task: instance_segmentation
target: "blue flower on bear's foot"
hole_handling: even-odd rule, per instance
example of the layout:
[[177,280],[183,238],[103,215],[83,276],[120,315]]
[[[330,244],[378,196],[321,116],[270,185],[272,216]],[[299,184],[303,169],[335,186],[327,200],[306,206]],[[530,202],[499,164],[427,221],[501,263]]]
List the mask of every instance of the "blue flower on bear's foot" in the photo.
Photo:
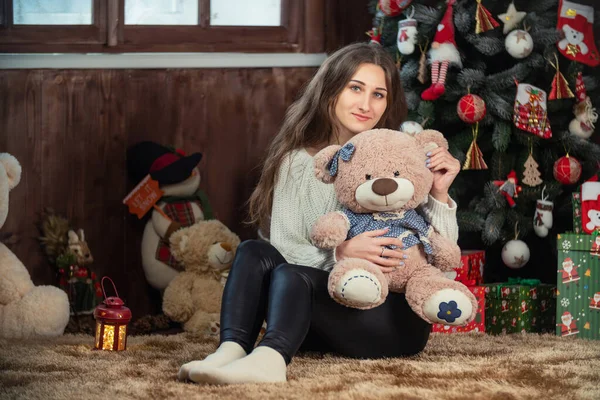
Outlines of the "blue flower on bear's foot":
[[439,311],[437,315],[438,318],[447,322],[448,323],[452,323],[461,316],[462,312],[458,307],[456,301],[451,301],[447,303],[442,301],[439,305]]

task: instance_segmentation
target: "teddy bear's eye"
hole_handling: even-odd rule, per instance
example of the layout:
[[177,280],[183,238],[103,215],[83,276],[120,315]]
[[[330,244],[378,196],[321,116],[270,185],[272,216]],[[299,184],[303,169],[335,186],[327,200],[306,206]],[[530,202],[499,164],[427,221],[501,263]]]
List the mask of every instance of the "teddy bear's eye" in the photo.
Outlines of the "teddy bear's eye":
[[394,177],[398,177],[400,175],[399,171],[395,171],[394,173]]
[[371,180],[372,178],[373,177],[369,174],[366,174],[365,177],[367,180]]

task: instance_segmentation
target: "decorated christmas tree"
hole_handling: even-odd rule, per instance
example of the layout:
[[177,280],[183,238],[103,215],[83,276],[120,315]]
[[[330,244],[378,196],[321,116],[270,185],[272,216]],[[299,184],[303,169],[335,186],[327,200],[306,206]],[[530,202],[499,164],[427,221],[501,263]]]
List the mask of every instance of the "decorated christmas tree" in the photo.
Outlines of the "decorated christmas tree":
[[547,282],[555,282],[556,260],[556,233],[573,230],[571,195],[583,181],[598,173],[600,157],[599,134],[593,134],[598,115],[594,106],[600,107],[600,56],[594,40],[594,29],[598,30],[600,15],[592,6],[564,0],[450,0],[437,2],[429,0],[371,0],[369,7],[373,17],[373,29],[367,33],[393,55],[400,70],[409,110],[408,122],[398,129],[417,133],[421,128],[440,130],[450,142],[450,151],[464,166],[449,193],[459,204],[460,247],[485,249],[487,253],[486,281],[503,281],[509,276],[534,277]]

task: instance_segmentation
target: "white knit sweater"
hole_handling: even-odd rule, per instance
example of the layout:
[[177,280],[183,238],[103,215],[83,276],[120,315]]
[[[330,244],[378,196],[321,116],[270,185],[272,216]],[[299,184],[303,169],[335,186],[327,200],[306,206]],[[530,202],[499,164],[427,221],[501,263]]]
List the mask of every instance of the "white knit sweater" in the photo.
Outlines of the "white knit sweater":
[[[270,231],[270,241],[289,263],[313,267],[326,270],[330,270],[335,262],[335,250],[325,250],[315,247],[310,240],[310,231],[312,226],[318,218],[327,213],[343,208],[337,201],[333,185],[323,183],[314,176],[313,157],[303,149],[292,151],[288,156],[284,157],[277,176],[274,191]],[[450,206],[438,201],[429,195],[427,200],[419,207],[418,212],[443,236],[455,242],[458,240],[458,227],[456,219],[456,203],[450,199]]]

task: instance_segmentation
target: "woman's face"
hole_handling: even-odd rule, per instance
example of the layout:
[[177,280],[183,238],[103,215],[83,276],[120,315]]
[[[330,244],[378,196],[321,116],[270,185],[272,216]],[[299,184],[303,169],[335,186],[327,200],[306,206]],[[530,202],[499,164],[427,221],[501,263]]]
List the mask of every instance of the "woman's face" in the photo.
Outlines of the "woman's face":
[[386,85],[386,79],[384,70],[379,66],[374,64],[366,63],[360,65],[350,80],[339,95],[336,102],[335,109],[335,115],[343,136],[347,138],[351,137],[358,133],[371,129],[377,124],[385,111],[387,106],[388,89]]

